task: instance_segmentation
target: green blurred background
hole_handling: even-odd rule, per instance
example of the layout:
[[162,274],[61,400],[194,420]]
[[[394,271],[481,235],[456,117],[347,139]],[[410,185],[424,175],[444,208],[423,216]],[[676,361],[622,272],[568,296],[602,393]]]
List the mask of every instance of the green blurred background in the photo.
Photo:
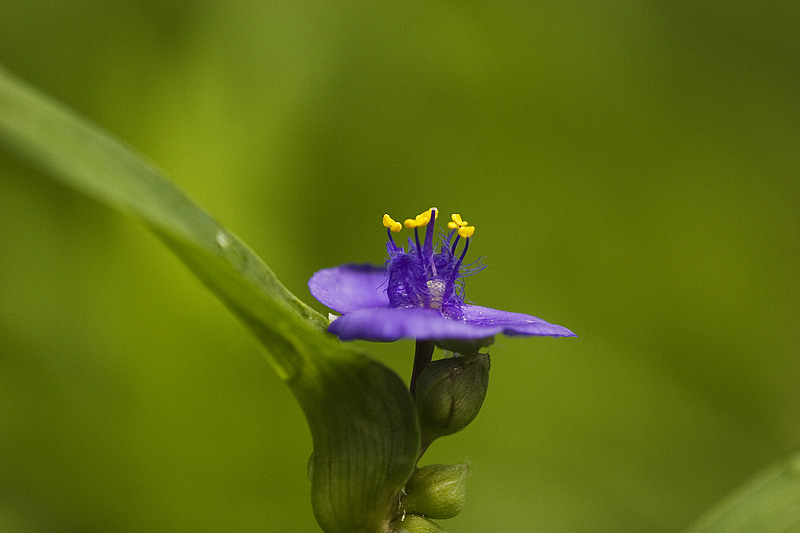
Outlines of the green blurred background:
[[[384,254],[383,212],[405,219],[435,204],[445,213],[458,212],[478,227],[471,257],[485,256],[486,271],[468,281],[467,296],[478,304],[531,313],[575,330],[579,339],[500,339],[494,347],[490,390],[482,413],[464,432],[435,443],[422,462],[471,462],[467,509],[442,525],[453,531],[678,531],[750,475],[797,448],[800,438],[800,352],[798,348],[800,229],[800,4],[790,2],[440,3],[7,0],[0,5],[0,64],[124,139],[155,162],[197,201],[253,247],[291,290],[310,302],[305,280],[318,269],[350,261],[382,262]],[[301,410],[265,361],[255,340],[143,226],[44,177],[0,152],[0,444],[0,531],[315,531],[305,470],[312,443]],[[408,379],[414,345],[404,342],[363,346]]]

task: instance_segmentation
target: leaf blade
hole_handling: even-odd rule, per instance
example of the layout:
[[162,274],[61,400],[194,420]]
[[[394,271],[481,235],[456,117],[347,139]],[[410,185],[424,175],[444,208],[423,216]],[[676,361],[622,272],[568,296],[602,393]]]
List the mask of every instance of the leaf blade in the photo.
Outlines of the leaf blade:
[[711,509],[689,528],[686,533],[738,532],[767,531],[778,533],[783,532],[794,532],[800,530],[800,454],[796,454],[785,461],[765,470]]
[[325,334],[328,321],[289,292],[260,258],[161,175],[157,169],[120,142],[0,69],[0,144],[49,173],[53,178],[143,221],[248,328],[267,348],[269,362],[291,389],[305,413],[314,441],[314,466],[312,478],[312,505],[318,521],[325,531],[380,531],[385,529],[393,501],[412,472],[419,448],[419,433],[411,397],[401,379],[388,368]]
[[323,330],[327,320],[298,299],[279,282],[267,265],[240,240],[192,202],[183,192],[162,176],[152,163],[146,161],[128,147],[63,107],[38,94],[0,69],[0,124],[3,134],[0,141],[62,182],[142,220],[161,234],[171,235],[225,258],[245,277],[275,300],[289,307],[313,327]]

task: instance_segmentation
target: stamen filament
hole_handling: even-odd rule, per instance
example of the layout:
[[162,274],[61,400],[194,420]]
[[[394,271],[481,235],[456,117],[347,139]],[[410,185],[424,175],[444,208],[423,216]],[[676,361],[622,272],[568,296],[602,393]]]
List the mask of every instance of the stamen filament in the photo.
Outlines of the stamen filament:
[[[436,218],[436,208],[431,208],[426,211],[418,215],[413,219],[407,219],[403,222],[406,228],[414,228],[415,232],[415,241],[418,253],[423,260],[432,255],[433,245],[433,224],[429,224]],[[426,235],[425,246],[424,249],[419,239],[418,227],[430,225],[426,230]]]
[[434,275],[436,274],[433,259],[434,222],[436,218],[438,210],[434,207],[431,207],[426,213],[428,220],[426,231],[425,242],[421,257],[426,267],[430,264]]
[[455,250],[458,243],[460,239],[460,237],[457,233],[454,241],[451,248],[451,252],[454,257],[455,254]]
[[[451,215],[451,222],[448,222],[448,226],[452,231],[450,233],[457,232],[457,236],[451,247],[452,254],[455,255],[455,249],[458,242],[461,237],[469,239],[473,234],[475,230],[474,226],[468,226],[468,222],[462,219],[461,215],[456,213]],[[463,255],[466,251],[466,245],[462,255],[463,260]],[[450,237],[448,235],[448,242]]]
[[398,250],[399,248],[396,244],[393,239],[392,234],[398,232],[402,229],[402,225],[398,222],[393,219],[389,214],[384,214],[382,221],[387,230],[389,241],[394,249]]
[[471,237],[466,237],[465,240],[465,244],[461,254],[458,261],[458,262],[459,267],[461,263],[462,263],[469,246],[470,240],[471,242]]
[[390,228],[387,228],[387,233],[389,241],[391,244],[393,249],[397,250],[399,248],[395,242],[393,238],[392,233]]

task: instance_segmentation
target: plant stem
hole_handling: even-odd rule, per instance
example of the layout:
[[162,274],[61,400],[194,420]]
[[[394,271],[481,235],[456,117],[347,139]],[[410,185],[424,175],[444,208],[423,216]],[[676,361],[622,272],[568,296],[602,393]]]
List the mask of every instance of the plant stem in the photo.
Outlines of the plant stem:
[[415,397],[416,383],[417,379],[426,366],[431,362],[433,353],[435,346],[435,341],[416,340],[415,354],[411,379],[410,382],[410,390],[412,397]]

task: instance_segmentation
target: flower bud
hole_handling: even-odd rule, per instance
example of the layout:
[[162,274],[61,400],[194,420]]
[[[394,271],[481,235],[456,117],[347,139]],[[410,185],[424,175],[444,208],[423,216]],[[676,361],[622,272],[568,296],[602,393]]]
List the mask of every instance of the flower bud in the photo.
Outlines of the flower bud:
[[404,517],[393,522],[393,533],[444,533],[444,530],[435,523],[421,516],[409,514],[404,516]]
[[423,445],[430,444],[435,438],[457,432],[467,426],[477,415],[482,405],[487,391],[490,362],[488,354],[475,354],[437,360],[430,363],[421,373],[416,384],[416,402],[422,437]]
[[405,490],[406,495],[403,500],[402,505],[403,510],[408,513],[417,514],[437,519],[451,518],[457,515],[463,508],[465,501],[465,486],[469,468],[467,464],[449,465],[442,465],[438,464],[425,466],[416,470],[407,484]]

